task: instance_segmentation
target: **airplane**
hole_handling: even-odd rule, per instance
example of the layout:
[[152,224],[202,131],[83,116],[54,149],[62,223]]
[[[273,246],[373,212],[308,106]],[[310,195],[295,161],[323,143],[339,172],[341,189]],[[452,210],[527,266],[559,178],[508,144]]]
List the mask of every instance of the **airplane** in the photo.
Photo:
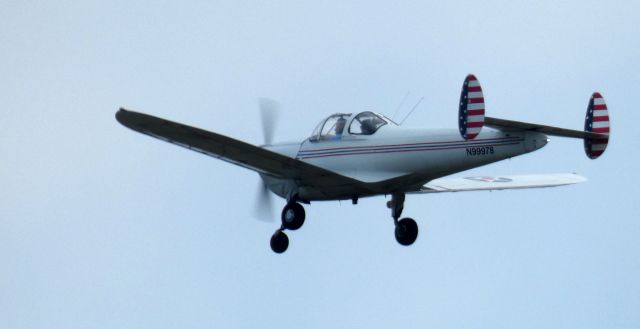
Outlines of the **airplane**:
[[[223,135],[122,108],[116,114],[117,121],[133,130],[185,148],[211,156],[257,172],[263,181],[266,195],[270,191],[287,201],[281,212],[281,225],[272,236],[270,242],[271,249],[278,254],[285,252],[290,244],[285,230],[297,230],[305,223],[305,210],[302,205],[318,201],[349,200],[356,205],[359,198],[383,195],[392,197],[387,203],[395,226],[394,233],[398,243],[405,246],[413,245],[418,235],[418,225],[412,217],[401,218],[406,194],[415,194],[552,187],[583,182],[585,178],[576,174],[547,174],[483,177],[469,177],[451,178],[445,176],[535,151],[545,146],[550,140],[547,136],[556,136],[583,139],[585,153],[592,160],[602,155],[608,145],[610,133],[610,122],[607,106],[600,92],[594,92],[589,101],[583,130],[575,130],[485,116],[485,104],[483,91],[476,76],[470,73],[464,80],[458,108],[458,129],[412,129],[401,126],[382,114],[370,111],[355,113],[335,113],[322,120],[307,139],[290,143],[272,143],[272,131],[268,116],[263,118],[265,145],[257,146]],[[265,99],[260,103],[264,113],[268,113],[274,104]]]

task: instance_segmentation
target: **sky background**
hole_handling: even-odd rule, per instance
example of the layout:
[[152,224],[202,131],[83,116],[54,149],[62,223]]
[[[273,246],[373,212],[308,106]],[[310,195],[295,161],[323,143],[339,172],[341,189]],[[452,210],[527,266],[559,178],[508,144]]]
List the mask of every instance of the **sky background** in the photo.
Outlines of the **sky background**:
[[[640,39],[637,35],[638,1],[542,1],[517,1],[206,1],[185,3],[113,1],[1,1],[0,7],[0,328],[636,328],[640,326],[640,206],[638,200],[638,112],[634,109],[640,84]],[[612,119],[612,139],[606,153],[595,162],[585,157],[581,141],[557,138],[537,152],[458,175],[485,175],[576,172],[590,178],[586,183],[555,189],[408,196],[403,214],[417,219],[421,233],[413,247],[398,246],[384,197],[364,198],[356,207],[347,202],[321,202],[306,206],[307,220],[303,228],[289,234],[291,245],[284,255],[272,253],[268,242],[278,223],[255,220],[253,211],[259,180],[251,171],[135,133],[119,125],[113,116],[120,106],[208,129],[256,144],[262,143],[257,98],[264,96],[279,100],[283,108],[275,140],[302,140],[329,113],[374,110],[393,116],[406,93],[411,92],[396,118],[400,120],[423,95],[425,100],[404,125],[454,129],[461,83],[468,72],[476,74],[483,84],[488,116],[581,129],[589,96],[597,90],[604,94]],[[285,201],[274,198],[274,219]]]

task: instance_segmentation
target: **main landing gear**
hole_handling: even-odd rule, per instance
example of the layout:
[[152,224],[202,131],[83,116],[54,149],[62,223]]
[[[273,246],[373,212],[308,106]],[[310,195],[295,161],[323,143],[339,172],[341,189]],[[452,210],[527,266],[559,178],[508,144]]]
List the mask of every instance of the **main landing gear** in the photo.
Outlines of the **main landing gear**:
[[403,218],[399,220],[403,210],[405,197],[405,193],[393,193],[390,201],[387,202],[387,207],[391,209],[391,214],[395,224],[395,237],[398,243],[405,246],[408,246],[412,244],[416,241],[418,234],[418,227],[416,222],[411,218]]
[[298,203],[291,201],[282,209],[281,219],[282,223],[280,228],[272,235],[270,243],[272,250],[276,253],[282,253],[287,250],[289,243],[288,237],[284,232],[285,229],[292,230],[297,230],[304,224],[305,216],[304,208]]
[[[304,224],[305,218],[305,211],[302,205],[294,201],[289,201],[282,210],[281,219],[281,227],[271,236],[270,246],[274,252],[280,254],[287,250],[289,244],[289,240],[284,230],[297,230]],[[395,237],[398,243],[405,246],[409,246],[416,241],[418,234],[418,224],[411,218],[405,218],[399,219],[403,210],[405,197],[405,193],[393,193],[391,199],[387,203],[387,207],[391,209],[391,214],[395,224]]]

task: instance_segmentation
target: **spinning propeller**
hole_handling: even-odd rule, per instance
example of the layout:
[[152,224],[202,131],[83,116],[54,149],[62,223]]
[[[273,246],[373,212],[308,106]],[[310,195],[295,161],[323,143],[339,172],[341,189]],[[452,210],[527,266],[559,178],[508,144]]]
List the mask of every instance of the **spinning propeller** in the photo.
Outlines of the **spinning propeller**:
[[[279,104],[273,100],[265,98],[260,98],[259,103],[260,113],[263,132],[264,145],[270,145],[272,142],[279,114]],[[272,203],[270,193],[265,183],[261,180],[259,184],[255,208],[255,215],[258,219],[271,222],[273,219]]]

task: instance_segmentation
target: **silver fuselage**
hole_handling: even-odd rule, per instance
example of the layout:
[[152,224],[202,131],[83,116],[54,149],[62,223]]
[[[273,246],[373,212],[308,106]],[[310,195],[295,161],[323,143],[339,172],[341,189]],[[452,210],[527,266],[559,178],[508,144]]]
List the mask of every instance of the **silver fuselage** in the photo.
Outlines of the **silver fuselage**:
[[[485,128],[474,140],[464,140],[456,130],[428,129],[411,129],[393,125],[388,125],[381,128],[376,134],[367,136],[346,134],[339,140],[307,140],[295,143],[284,143],[267,146],[265,148],[366,183],[390,182],[387,193],[415,191],[430,180],[531,152],[544,146],[549,141],[546,135],[534,132],[506,132]],[[292,180],[284,180],[269,176],[261,175],[269,189],[277,195],[286,198],[295,192],[300,199],[309,201],[350,199],[356,197],[364,197],[372,195],[354,195],[346,190],[329,192],[313,186],[302,186]],[[394,183],[398,177],[405,177],[400,185]]]

